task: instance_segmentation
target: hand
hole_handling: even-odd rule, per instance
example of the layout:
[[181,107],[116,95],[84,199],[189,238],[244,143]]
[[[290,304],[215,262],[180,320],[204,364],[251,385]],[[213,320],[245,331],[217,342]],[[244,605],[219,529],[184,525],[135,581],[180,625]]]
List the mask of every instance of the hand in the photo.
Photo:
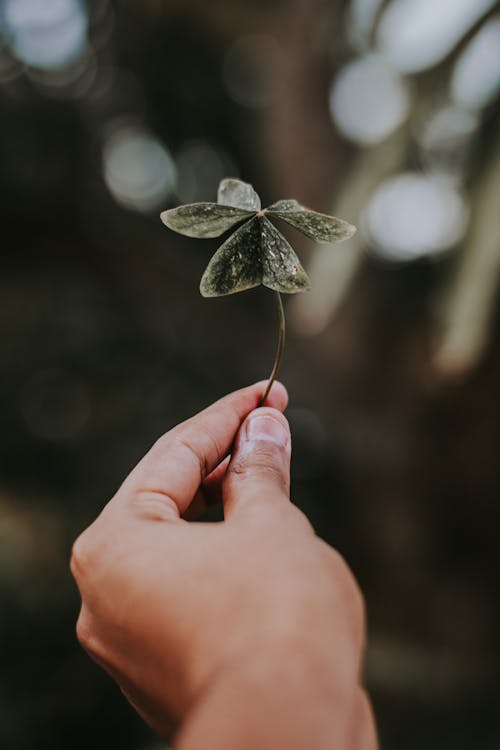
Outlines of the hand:
[[[289,500],[290,432],[282,411],[288,402],[284,387],[275,383],[266,408],[256,408],[266,384],[260,383],[229,395],[162,436],[131,473],[98,518],[75,542],[71,566],[83,599],[77,630],[79,639],[94,660],[108,671],[143,718],[164,737],[173,726],[182,725],[178,747],[186,750],[234,748],[343,748],[355,750],[376,747],[373,721],[359,679],[364,633],[362,599],[352,576],[339,554],[316,537],[306,517]],[[223,502],[225,522],[206,524],[187,521],[207,504]]]

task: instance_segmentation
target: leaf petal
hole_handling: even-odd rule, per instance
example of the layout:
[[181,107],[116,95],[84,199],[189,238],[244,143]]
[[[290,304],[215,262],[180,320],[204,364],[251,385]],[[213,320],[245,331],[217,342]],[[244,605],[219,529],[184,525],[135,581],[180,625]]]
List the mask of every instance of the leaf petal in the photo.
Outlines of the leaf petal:
[[259,219],[255,218],[246,223],[232,234],[219,248],[210,261],[202,277],[200,284],[201,295],[205,297],[215,297],[231,294],[257,286],[262,282],[261,235]]
[[335,243],[350,238],[356,232],[356,228],[347,222],[338,218],[313,211],[302,206],[296,200],[283,200],[275,203],[267,209],[267,214],[284,220],[307,236],[319,242]]
[[256,219],[261,222],[262,248],[262,281],[263,285],[278,292],[291,293],[306,291],[310,288],[310,281],[297,256],[285,237],[279,232],[267,218]]
[[220,182],[218,190],[218,203],[223,205],[232,206],[242,209],[255,212],[261,210],[261,199],[250,184],[235,178],[225,178]]
[[210,238],[219,236],[239,222],[250,217],[254,213],[234,207],[212,203],[197,203],[185,205],[162,212],[161,219],[164,224],[171,229],[183,235],[199,238]]

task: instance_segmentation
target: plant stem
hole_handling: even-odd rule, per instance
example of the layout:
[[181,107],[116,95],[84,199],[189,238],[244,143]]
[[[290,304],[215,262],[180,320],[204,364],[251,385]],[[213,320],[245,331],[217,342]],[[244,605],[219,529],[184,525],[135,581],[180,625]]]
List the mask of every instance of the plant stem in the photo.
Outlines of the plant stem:
[[285,342],[285,334],[286,330],[284,309],[280,293],[275,291],[278,311],[279,325],[279,334],[278,345],[274,365],[265,391],[260,402],[260,406],[264,406],[274,381],[277,376],[281,365]]

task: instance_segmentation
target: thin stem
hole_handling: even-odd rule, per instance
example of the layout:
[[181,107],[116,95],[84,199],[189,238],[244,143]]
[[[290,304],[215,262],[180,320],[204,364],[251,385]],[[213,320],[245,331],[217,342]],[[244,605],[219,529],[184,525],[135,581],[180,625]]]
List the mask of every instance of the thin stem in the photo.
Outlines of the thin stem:
[[280,293],[276,291],[276,299],[278,311],[279,325],[279,334],[278,345],[274,365],[265,391],[260,402],[260,406],[264,406],[274,381],[276,378],[280,368],[282,360],[285,342],[285,334],[286,330],[284,309]]

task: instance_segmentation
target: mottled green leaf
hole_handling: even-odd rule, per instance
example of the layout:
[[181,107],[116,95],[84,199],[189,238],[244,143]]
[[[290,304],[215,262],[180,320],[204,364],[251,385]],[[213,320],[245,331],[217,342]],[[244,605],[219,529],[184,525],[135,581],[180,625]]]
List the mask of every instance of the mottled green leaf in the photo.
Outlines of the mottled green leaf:
[[218,203],[227,206],[231,206],[250,211],[260,211],[261,207],[261,201],[258,195],[250,184],[235,178],[225,178],[220,182],[218,190]]
[[280,212],[295,211],[301,211],[305,210],[304,207],[299,204],[297,200],[293,199],[284,199],[276,202],[267,208],[267,212],[275,212],[282,211]]
[[267,218],[263,217],[256,220],[261,222],[262,266],[262,281],[263,285],[278,292],[291,293],[306,291],[310,288],[310,281],[297,256],[292,248],[285,238],[273,225]]
[[258,217],[247,222],[230,236],[217,251],[210,261],[204,273],[200,283],[200,291],[203,297],[214,297],[226,295],[245,290],[259,285],[262,281],[261,237],[260,222]]
[[181,206],[161,213],[161,220],[169,228],[179,233],[190,237],[203,238],[211,238],[219,236],[236,224],[252,216],[253,212],[230,206],[213,203],[195,203]]
[[191,237],[207,238],[219,236],[239,223],[244,222],[220,247],[210,261],[200,282],[200,293],[207,298],[230,294],[254,287],[260,284],[282,293],[294,293],[309,290],[310,281],[293,249],[282,234],[277,230],[267,217],[283,219],[306,235],[320,242],[336,242],[352,236],[356,229],[345,221],[307,209],[293,199],[279,200],[262,212],[260,199],[251,185],[235,178],[227,178],[221,181],[218,191],[218,203],[199,203],[181,206],[161,213],[162,220],[170,229]]
[[313,211],[302,206],[296,201],[292,199],[279,201],[270,206],[266,211],[270,216],[281,218],[307,236],[319,242],[337,242],[351,237],[357,229],[347,222],[338,218]]

